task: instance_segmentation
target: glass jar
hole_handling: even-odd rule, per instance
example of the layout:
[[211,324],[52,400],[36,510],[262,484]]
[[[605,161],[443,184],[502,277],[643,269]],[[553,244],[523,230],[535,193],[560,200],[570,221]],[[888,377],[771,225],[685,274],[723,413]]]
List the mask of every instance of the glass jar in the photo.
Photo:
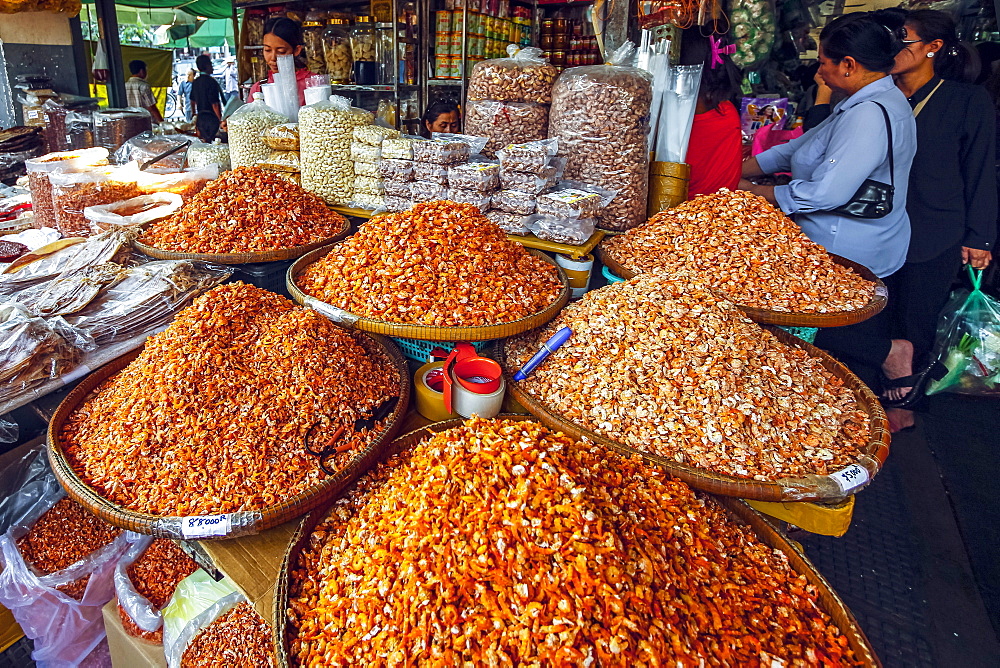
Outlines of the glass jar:
[[303,39],[307,69],[314,74],[326,74],[326,69],[324,49],[324,27],[319,11],[311,10],[303,24]]
[[569,38],[567,34],[561,33],[557,33],[554,37],[554,42],[553,46],[554,50],[561,51],[565,51],[569,49]]
[[566,62],[566,53],[563,51],[553,51],[551,58],[551,64],[557,67],[561,67],[565,66]]
[[354,80],[357,85],[373,85],[378,84],[380,76],[377,49],[376,30],[369,16],[358,16],[350,34],[351,51],[354,63]]
[[560,18],[555,20],[554,28],[553,30],[554,34],[559,35],[567,35],[569,28],[568,23],[568,19]]
[[542,24],[541,35],[550,35],[554,34],[555,30],[555,19],[543,19]]
[[396,78],[394,53],[393,34],[393,25],[390,21],[383,23],[377,23],[375,27],[376,31],[377,59],[380,65],[380,70],[379,83],[386,85],[394,84]]
[[390,23],[392,20],[392,0],[371,0],[370,6],[370,10],[373,20],[377,23]]
[[353,69],[353,63],[350,38],[345,28],[348,22],[343,19],[333,19],[327,20],[327,27],[323,35],[324,53],[326,71],[332,84],[343,84],[350,83]]

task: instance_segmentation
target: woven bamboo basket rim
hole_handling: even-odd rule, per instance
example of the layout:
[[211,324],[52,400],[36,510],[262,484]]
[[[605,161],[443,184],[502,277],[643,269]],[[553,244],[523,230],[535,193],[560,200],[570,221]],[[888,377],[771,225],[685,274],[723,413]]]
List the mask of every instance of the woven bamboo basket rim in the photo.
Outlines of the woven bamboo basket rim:
[[168,251],[152,247],[137,240],[133,241],[134,248],[145,255],[161,260],[199,260],[229,265],[262,263],[284,261],[296,259],[313,250],[343,239],[350,231],[350,222],[344,219],[343,228],[336,234],[309,244],[283,249],[238,253],[195,253]]
[[[884,283],[865,266],[838,255],[827,253],[834,263],[849,268],[866,280],[875,284],[875,292],[867,304],[859,310],[822,313],[795,313],[756,308],[734,303],[746,316],[757,323],[784,326],[815,327],[837,327],[860,323],[876,315],[884,309],[887,303],[887,293]],[[627,268],[609,252],[603,243],[596,248],[600,259],[610,270],[623,279],[629,280],[640,273]],[[720,294],[721,298],[730,299]]]
[[[521,405],[548,427],[562,431],[577,439],[585,438],[610,448],[627,456],[637,455],[649,463],[665,470],[694,488],[720,495],[763,501],[826,501],[832,499],[819,493],[805,477],[783,478],[779,481],[762,481],[736,477],[681,463],[672,459],[634,448],[596,433],[567,419],[521,388],[520,383],[514,381],[507,358],[507,341],[497,350],[497,360],[502,367],[508,390]],[[887,418],[877,398],[860,380],[843,365],[823,351],[777,328],[767,327],[782,343],[802,349],[819,360],[826,369],[840,379],[853,393],[860,408],[868,414],[869,440],[862,449],[863,453],[877,460],[879,470],[888,456],[890,437]]]
[[[539,312],[508,323],[470,327],[443,327],[392,322],[348,314],[357,329],[392,337],[433,341],[481,341],[509,337],[541,326],[552,320],[569,301],[572,290],[566,273],[554,260],[536,249],[524,248],[527,252],[541,259],[556,268],[563,287],[555,301]],[[342,311],[306,294],[296,284],[297,277],[310,265],[331,252],[337,243],[310,252],[294,262],[287,271],[286,283],[289,293],[297,303],[307,306],[318,304],[322,313],[322,306],[338,311]]]
[[[400,394],[395,410],[387,417],[381,432],[341,470],[310,488],[277,504],[259,511],[260,519],[253,524],[254,532],[264,531],[301,516],[326,503],[370,468],[399,431],[409,402],[410,389],[408,364],[396,345],[384,338],[360,332],[350,332],[369,355],[378,354],[396,369],[399,377]],[[49,460],[57,479],[72,498],[97,516],[115,526],[144,534],[168,538],[179,537],[159,526],[160,521],[172,519],[180,520],[180,516],[161,516],[129,510],[108,500],[85,482],[69,464],[60,437],[60,431],[68,418],[92,393],[102,383],[123,369],[141,353],[144,348],[140,348],[102,367],[85,378],[60,404],[50,422],[47,433]],[[208,539],[226,539],[232,535],[212,537]]]
[[[802,575],[816,588],[819,607],[828,614],[843,634],[863,666],[877,668],[882,664],[856,619],[831,586],[801,550],[788,540],[772,523],[742,500],[723,497],[713,497],[735,520],[749,526],[762,542],[786,556],[790,565],[795,572]],[[291,652],[292,629],[287,613],[291,592],[291,574],[314,529],[328,515],[329,507],[314,511],[302,521],[285,551],[273,601],[274,632],[273,637],[276,658],[280,668],[290,668],[294,665]],[[440,432],[462,424],[465,419],[452,419],[431,424],[409,432],[399,437],[386,447],[382,455],[382,460],[414,446],[430,432]],[[494,419],[522,421],[538,421],[534,416],[502,414]]]

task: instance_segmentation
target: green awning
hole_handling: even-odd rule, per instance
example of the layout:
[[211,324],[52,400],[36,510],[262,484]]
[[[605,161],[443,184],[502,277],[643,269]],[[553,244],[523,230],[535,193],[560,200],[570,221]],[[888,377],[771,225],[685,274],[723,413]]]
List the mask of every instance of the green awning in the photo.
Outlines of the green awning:
[[162,48],[206,48],[222,46],[227,43],[232,47],[236,47],[236,41],[234,36],[233,23],[231,19],[211,19],[199,22],[196,26],[184,25],[174,25],[168,29],[169,41],[157,45]]
[[[234,10],[232,4],[229,0],[118,0],[117,5],[132,7],[151,9],[180,8],[190,14],[211,19],[218,19],[231,18]],[[84,0],[84,4],[93,4],[93,0]]]

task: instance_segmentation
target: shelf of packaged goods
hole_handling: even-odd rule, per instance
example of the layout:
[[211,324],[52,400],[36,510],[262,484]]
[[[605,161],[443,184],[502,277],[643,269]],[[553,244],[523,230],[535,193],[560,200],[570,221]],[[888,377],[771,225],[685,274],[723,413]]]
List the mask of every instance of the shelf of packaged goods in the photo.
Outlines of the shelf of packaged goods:
[[428,79],[428,85],[439,86],[448,86],[450,85],[461,86],[463,82],[459,79]]

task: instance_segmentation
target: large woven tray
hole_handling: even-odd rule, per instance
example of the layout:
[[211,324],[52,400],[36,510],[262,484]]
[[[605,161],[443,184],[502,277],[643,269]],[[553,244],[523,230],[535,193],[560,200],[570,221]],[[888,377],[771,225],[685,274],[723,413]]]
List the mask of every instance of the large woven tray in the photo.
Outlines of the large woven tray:
[[[851,648],[865,667],[882,666],[873,648],[852,614],[829,584],[810,562],[801,549],[791,542],[763,516],[738,499],[715,497],[716,501],[726,509],[736,521],[749,526],[763,543],[785,555],[792,569],[806,578],[817,590],[819,607],[827,613],[845,636]],[[290,654],[292,628],[287,615],[291,584],[291,574],[314,529],[326,515],[329,508],[315,511],[303,520],[285,553],[275,593],[273,618],[275,651],[279,666],[286,668],[299,665]],[[410,432],[398,438],[384,450],[383,459],[413,447],[430,431],[438,432],[463,424],[461,418],[437,423]],[[532,416],[516,415],[501,415],[496,419],[533,420]]]
[[[228,534],[208,538],[228,538],[262,531],[299,517],[325,504],[358,478],[374,464],[400,429],[409,402],[410,386],[407,362],[394,344],[384,338],[356,332],[352,333],[370,355],[379,355],[394,366],[399,376],[400,396],[395,409],[371,444],[335,475],[326,479],[309,489],[263,510],[228,513],[232,528]],[[108,501],[79,477],[67,460],[60,437],[61,429],[69,417],[103,382],[123,369],[141,353],[141,349],[120,358],[96,371],[79,384],[60,404],[49,425],[47,439],[50,464],[58,480],[72,498],[99,517],[116,526],[137,532],[166,538],[183,539],[180,530],[181,518],[155,515],[133,511]]]
[[434,341],[480,341],[509,337],[541,326],[551,321],[569,301],[571,291],[568,279],[563,269],[544,253],[534,249],[525,249],[530,253],[546,261],[557,269],[563,288],[555,301],[540,312],[509,323],[472,327],[442,327],[384,321],[356,315],[330,305],[304,293],[296,284],[298,276],[310,265],[326,255],[335,245],[331,245],[313,251],[300,258],[289,267],[287,275],[287,289],[297,303],[314,308],[335,322],[362,330],[393,337]]
[[293,260],[300,257],[313,250],[340,240],[347,236],[351,228],[349,221],[344,219],[343,227],[338,233],[332,236],[309,244],[279,250],[241,253],[222,253],[218,254],[204,253],[191,253],[168,251],[149,246],[137,240],[133,242],[134,248],[145,255],[162,260],[199,260],[221,264],[249,264]]
[[[694,488],[720,495],[762,501],[835,501],[844,498],[844,494],[831,476],[816,476],[789,478],[766,482],[722,474],[680,463],[674,460],[636,449],[600,435],[562,416],[523,389],[520,383],[513,381],[511,367],[507,360],[507,341],[497,349],[497,361],[503,366],[508,392],[542,423],[578,439],[585,438],[608,447],[626,455],[638,455],[648,462],[662,468]],[[765,327],[784,344],[803,349],[813,357],[818,358],[824,367],[842,381],[853,393],[859,405],[868,415],[869,439],[863,450],[864,454],[857,464],[867,469],[869,481],[880,470],[889,453],[890,435],[886,416],[875,394],[843,365],[823,351],[775,327]]]
[[[793,313],[763,309],[737,304],[736,305],[746,316],[757,323],[784,326],[815,327],[837,327],[860,323],[876,315],[886,306],[888,293],[883,282],[866,267],[841,256],[828,254],[834,263],[850,268],[866,280],[875,284],[875,291],[871,299],[863,308],[853,311],[842,311],[823,313]],[[626,280],[634,277],[639,273],[625,267],[609,253],[602,243],[596,250],[601,260],[613,273]]]

